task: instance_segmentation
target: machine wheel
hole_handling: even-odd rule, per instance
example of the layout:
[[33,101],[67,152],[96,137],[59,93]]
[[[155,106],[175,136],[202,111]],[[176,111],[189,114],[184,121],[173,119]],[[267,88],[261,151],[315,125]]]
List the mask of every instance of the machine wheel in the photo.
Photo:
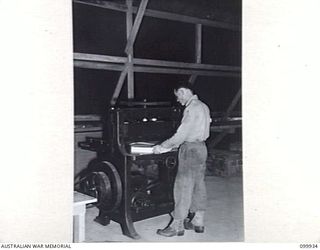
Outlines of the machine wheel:
[[131,198],[131,207],[135,209],[138,214],[139,210],[144,208],[150,206],[150,202],[146,193],[140,191],[133,193],[133,194]]
[[105,212],[111,212],[118,208],[121,202],[122,196],[122,186],[120,177],[114,165],[107,161],[103,161],[97,163],[81,184],[81,188],[83,192],[89,195],[96,197],[98,201],[96,204],[97,207]]

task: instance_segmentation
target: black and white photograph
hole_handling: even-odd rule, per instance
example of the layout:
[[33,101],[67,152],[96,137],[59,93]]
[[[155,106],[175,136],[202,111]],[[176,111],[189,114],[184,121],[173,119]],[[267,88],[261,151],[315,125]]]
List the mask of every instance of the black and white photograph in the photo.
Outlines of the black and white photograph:
[[297,1],[275,0],[261,1],[243,0],[30,0],[0,0],[0,66],[1,72],[0,111],[1,115],[0,248],[106,248],[129,247],[133,249],[177,247],[190,248],[219,248],[258,247],[276,249],[318,248],[320,240],[319,161],[320,122],[319,115],[319,78],[320,38],[318,30],[320,2],[316,0]]
[[241,98],[241,0],[192,1],[180,0],[153,0],[85,1],[74,0],[73,5],[74,86],[75,122],[75,195],[83,206],[87,202],[85,222],[76,222],[75,241],[95,242],[122,241],[172,241],[243,242],[243,222]]

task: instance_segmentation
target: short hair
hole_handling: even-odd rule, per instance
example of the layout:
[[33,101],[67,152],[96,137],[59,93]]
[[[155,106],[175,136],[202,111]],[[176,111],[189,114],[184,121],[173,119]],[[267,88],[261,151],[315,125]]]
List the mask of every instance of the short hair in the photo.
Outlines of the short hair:
[[189,82],[182,82],[178,83],[174,89],[175,92],[182,88],[189,89],[192,93],[194,92],[193,88]]

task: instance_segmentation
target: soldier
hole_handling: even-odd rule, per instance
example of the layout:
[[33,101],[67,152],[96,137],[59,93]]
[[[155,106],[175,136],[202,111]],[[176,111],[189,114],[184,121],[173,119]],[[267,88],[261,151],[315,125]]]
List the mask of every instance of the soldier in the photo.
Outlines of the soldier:
[[[199,100],[189,85],[182,84],[173,90],[178,102],[185,106],[182,121],[175,134],[170,138],[158,145],[154,146],[153,151],[156,154],[166,152],[170,149],[179,147],[178,161],[179,160],[177,175],[174,186],[174,197],[175,205],[173,213],[173,222],[167,227],[163,229],[158,229],[156,233],[167,237],[184,235],[184,229],[191,229],[198,233],[204,232],[204,214],[206,207],[206,189],[204,179],[207,155],[207,150],[205,140],[209,137],[210,123],[211,122],[209,109],[206,104]],[[187,219],[188,212],[195,215],[191,221]]]

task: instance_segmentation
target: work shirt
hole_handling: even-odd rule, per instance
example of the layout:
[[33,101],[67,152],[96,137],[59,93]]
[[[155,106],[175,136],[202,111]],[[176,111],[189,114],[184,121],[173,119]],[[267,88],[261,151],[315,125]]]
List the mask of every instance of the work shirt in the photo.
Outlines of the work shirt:
[[172,148],[179,147],[182,143],[187,142],[195,142],[199,141],[200,142],[205,141],[209,137],[210,129],[210,123],[211,121],[209,107],[198,99],[197,95],[193,95],[186,104],[186,107],[184,111],[183,116],[181,123],[176,132],[172,137],[162,143],[161,146],[165,148]]

